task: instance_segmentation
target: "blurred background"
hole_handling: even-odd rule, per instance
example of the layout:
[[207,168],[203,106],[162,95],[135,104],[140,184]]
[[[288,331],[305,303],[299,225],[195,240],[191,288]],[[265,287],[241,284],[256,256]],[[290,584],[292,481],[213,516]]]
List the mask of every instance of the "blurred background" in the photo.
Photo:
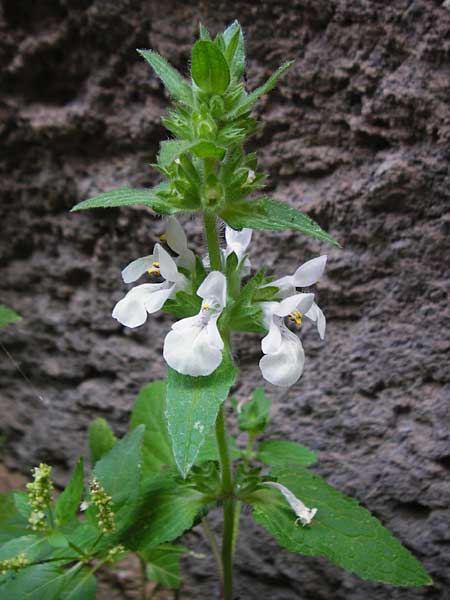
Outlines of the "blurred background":
[[[0,35],[0,189],[0,301],[18,311],[24,319],[0,333],[1,487],[20,486],[32,465],[44,460],[54,466],[57,482],[63,483],[80,454],[87,455],[86,428],[96,416],[106,417],[118,435],[126,431],[130,408],[141,385],[164,376],[162,342],[173,319],[162,313],[151,317],[139,330],[126,330],[110,317],[113,305],[125,294],[119,271],[134,258],[148,254],[165,225],[148,209],[134,208],[68,213],[79,200],[122,185],[152,186],[159,178],[151,168],[160,140],[168,137],[159,120],[169,103],[162,86],[134,49],[155,48],[187,76],[190,51],[200,20],[215,34],[237,18],[246,30],[249,87],[261,84],[282,61],[295,58],[295,65],[276,89],[258,103],[257,112],[264,119],[251,144],[269,175],[268,192],[308,213],[343,244],[342,251],[294,233],[257,232],[249,254],[255,267],[268,265],[276,277],[292,272],[301,262],[325,252],[329,257],[326,275],[317,287],[318,300],[328,319],[327,339],[322,344],[316,332],[305,327],[302,336],[307,358],[302,380],[288,391],[265,386],[275,403],[267,438],[287,437],[319,452],[317,471],[344,492],[358,497],[426,564],[436,586],[418,590],[394,589],[361,581],[321,560],[303,558],[278,549],[263,530],[244,518],[236,559],[236,599],[437,600],[448,598],[450,557],[449,309],[450,273],[449,151],[450,133],[450,3],[432,0],[316,0],[211,2],[118,0],[1,0]],[[263,382],[258,367],[260,348],[258,335],[240,338],[236,357],[243,373],[235,394],[241,400]],[[183,564],[187,582],[180,598],[216,598],[217,586],[213,562],[190,558]],[[132,598],[133,565],[105,580],[101,598]],[[192,248],[203,253],[201,222],[184,217]],[[194,550],[207,551],[199,531],[184,540]],[[29,381],[20,374],[3,349],[8,351]]]

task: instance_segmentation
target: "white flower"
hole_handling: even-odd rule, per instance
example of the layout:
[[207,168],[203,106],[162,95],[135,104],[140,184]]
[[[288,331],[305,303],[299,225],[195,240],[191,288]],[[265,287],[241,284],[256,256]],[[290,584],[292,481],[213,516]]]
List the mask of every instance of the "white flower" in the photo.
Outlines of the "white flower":
[[297,516],[299,521],[305,526],[310,524],[318,509],[314,508],[309,508],[304,505],[288,488],[281,484],[274,482],[265,482],[261,484],[263,485],[275,488],[279,490],[283,495]]
[[[253,230],[251,229],[245,228],[240,231],[235,230],[227,225],[225,229],[225,239],[227,244],[225,252],[226,257],[233,252],[236,254],[239,262],[240,263],[244,257],[251,240]],[[250,267],[248,259],[246,261]]]
[[314,295],[301,293],[284,299],[280,302],[269,302],[261,304],[264,315],[264,321],[269,333],[262,340],[262,350],[264,354],[259,363],[262,374],[265,379],[274,385],[285,387],[293,385],[300,377],[303,371],[305,354],[300,339],[286,327],[283,319],[287,316],[298,325],[301,325],[302,318],[310,309],[313,303]]
[[[324,272],[327,260],[327,255],[322,255],[305,263],[298,268],[293,275],[283,277],[267,285],[278,287],[280,291],[279,295],[284,298],[296,293],[296,288],[303,288],[308,287],[316,283],[320,278]],[[326,319],[320,307],[314,302],[304,316],[316,323],[320,337],[324,340],[326,325]]]
[[212,373],[220,364],[222,360],[222,352],[224,345],[217,326],[217,321],[226,305],[227,293],[227,284],[225,275],[218,271],[211,271],[197,290],[197,295],[203,299],[200,311],[197,315],[183,319],[172,325],[172,329],[165,338],[163,354],[168,365],[182,374],[192,376],[206,376]]
[[164,235],[161,237],[166,240],[169,247],[179,255],[176,261],[178,266],[186,268],[191,271],[195,265],[195,254],[187,247],[187,239],[184,231],[177,219],[169,215]]
[[112,316],[125,326],[132,328],[138,327],[146,321],[147,315],[159,311],[167,300],[174,297],[177,292],[185,287],[187,283],[186,277],[180,273],[174,260],[160,244],[156,244],[152,255],[139,258],[128,265],[122,272],[122,276],[125,283],[133,282],[146,272],[160,276],[166,280],[161,283],[143,284],[132,288],[123,299],[118,302],[113,310]]

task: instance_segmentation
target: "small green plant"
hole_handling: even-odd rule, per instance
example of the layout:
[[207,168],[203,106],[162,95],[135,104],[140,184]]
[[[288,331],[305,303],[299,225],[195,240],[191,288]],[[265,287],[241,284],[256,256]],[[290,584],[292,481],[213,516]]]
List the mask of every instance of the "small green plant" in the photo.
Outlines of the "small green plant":
[[[154,51],[139,50],[172,96],[173,106],[162,121],[174,138],[162,142],[155,166],[164,180],[152,189],[121,188],[81,202],[72,210],[143,205],[166,217],[166,232],[148,255],[133,260],[121,273],[126,285],[142,279],[115,306],[111,315],[127,328],[141,327],[149,315],[162,309],[176,319],[164,342],[164,358],[168,365],[167,380],[150,382],[139,394],[131,416],[129,434],[118,440],[105,420],[99,419],[88,429],[92,468],[86,489],[81,458],[65,491],[55,500],[50,467],[41,464],[35,471],[27,493],[16,493],[1,505],[2,530],[0,598],[95,598],[95,572],[102,566],[116,562],[130,552],[137,554],[143,571],[142,598],[146,598],[146,580],[154,580],[158,587],[178,588],[181,582],[179,560],[187,548],[169,544],[198,524],[202,524],[217,561],[223,599],[232,600],[232,565],[242,506],[250,506],[252,515],[283,547],[300,555],[326,557],[337,565],[366,579],[399,586],[424,586],[432,582],[420,563],[363,507],[337,490],[308,468],[316,462],[316,454],[303,446],[288,440],[259,441],[269,423],[270,401],[261,387],[248,402],[231,401],[241,434],[248,439],[244,450],[226,431],[224,405],[239,373],[233,358],[233,332],[258,333],[262,335],[260,369],[264,378],[273,385],[287,387],[297,383],[303,371],[306,356],[297,332],[306,318],[314,324],[321,339],[325,338],[326,318],[308,289],[320,279],[326,267],[326,255],[309,260],[290,275],[276,278],[264,269],[254,272],[247,254],[253,230],[294,230],[339,247],[338,243],[305,214],[260,192],[265,180],[254,154],[244,151],[244,143],[258,126],[251,112],[258,99],[273,88],[292,63],[284,63],[264,85],[249,93],[242,80],[245,66],[244,36],[237,21],[213,39],[203,26],[192,50],[190,83]],[[196,213],[203,221],[207,244],[207,256],[195,256],[175,213]],[[208,523],[208,513],[219,506],[223,511],[223,537],[220,549]],[[222,221],[225,225],[225,245],[217,229]]]

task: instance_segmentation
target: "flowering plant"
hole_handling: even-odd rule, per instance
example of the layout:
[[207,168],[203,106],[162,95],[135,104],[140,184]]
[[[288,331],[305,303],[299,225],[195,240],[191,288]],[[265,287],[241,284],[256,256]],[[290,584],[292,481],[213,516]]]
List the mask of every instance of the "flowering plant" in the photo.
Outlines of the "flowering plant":
[[[167,380],[149,383],[139,394],[132,414],[130,433],[118,441],[104,420],[94,421],[89,434],[93,470],[83,503],[83,461],[79,462],[69,485],[54,503],[50,467],[43,464],[34,471],[34,482],[14,497],[13,534],[0,549],[1,569],[0,592],[11,598],[45,589],[45,598],[95,598],[95,572],[101,565],[117,561],[130,551],[138,554],[143,570],[143,598],[148,577],[161,586],[176,587],[180,584],[178,561],[185,548],[168,544],[201,522],[218,563],[222,598],[232,599],[232,564],[242,505],[250,505],[253,517],[287,550],[309,556],[323,556],[360,577],[399,586],[421,586],[432,582],[422,566],[370,513],[308,469],[316,460],[315,454],[300,444],[282,440],[257,442],[269,423],[270,402],[260,387],[249,402],[233,404],[240,432],[247,434],[247,448],[242,451],[226,431],[224,404],[239,374],[233,359],[233,333],[260,333],[262,357],[259,364],[263,378],[274,386],[288,387],[300,380],[305,364],[305,354],[298,332],[305,318],[314,323],[323,341],[327,319],[316,301],[314,286],[324,274],[327,258],[325,254],[307,261],[292,274],[275,279],[267,269],[252,272],[250,245],[253,231],[291,229],[339,247],[338,243],[309,217],[286,204],[260,193],[265,181],[254,154],[244,151],[244,143],[257,127],[251,108],[262,95],[271,90],[293,63],[285,63],[264,84],[248,94],[242,81],[245,64],[244,37],[237,21],[213,39],[202,25],[199,40],[193,45],[190,83],[154,51],[139,50],[172,96],[174,104],[163,122],[174,138],[162,142],[155,166],[165,180],[151,189],[121,188],[78,203],[73,210],[142,205],[165,217],[165,232],[150,254],[134,260],[122,270],[123,282],[134,285],[114,307],[111,316],[128,329],[143,326],[148,316],[162,309],[176,318],[165,338],[163,355],[168,367]],[[194,214],[203,220],[208,256],[196,256],[175,214]],[[218,506],[223,507],[224,523],[221,550],[207,521],[208,512]],[[224,241],[217,226],[225,224]]]

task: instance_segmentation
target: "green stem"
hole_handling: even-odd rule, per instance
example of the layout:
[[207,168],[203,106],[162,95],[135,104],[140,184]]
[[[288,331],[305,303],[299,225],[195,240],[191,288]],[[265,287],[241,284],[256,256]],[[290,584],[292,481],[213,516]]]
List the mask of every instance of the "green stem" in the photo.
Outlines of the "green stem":
[[[232,551],[234,556],[236,542],[237,538],[239,529],[241,512],[242,508],[242,504],[241,500],[236,502],[235,510],[233,528],[233,538]],[[257,436],[256,432],[249,432],[248,436],[248,440],[243,462],[244,467],[247,468],[251,459],[255,440]]]
[[211,270],[217,270],[221,271],[222,267],[221,254],[217,232],[216,223],[216,218],[214,214],[205,212],[204,215],[204,222],[207,241]]
[[209,523],[205,517],[201,521],[205,536],[210,544],[212,551],[218,566],[219,574],[222,581],[223,579],[223,570],[221,554],[217,542],[216,537],[209,524]]
[[140,565],[141,577],[141,600],[147,600],[147,585],[146,562],[139,556]]
[[232,572],[233,550],[234,512],[235,503],[233,497],[233,480],[229,450],[225,426],[225,420],[223,406],[221,406],[216,422],[216,435],[220,458],[222,481],[222,489],[224,516],[222,551],[223,581],[224,600],[232,600]]

